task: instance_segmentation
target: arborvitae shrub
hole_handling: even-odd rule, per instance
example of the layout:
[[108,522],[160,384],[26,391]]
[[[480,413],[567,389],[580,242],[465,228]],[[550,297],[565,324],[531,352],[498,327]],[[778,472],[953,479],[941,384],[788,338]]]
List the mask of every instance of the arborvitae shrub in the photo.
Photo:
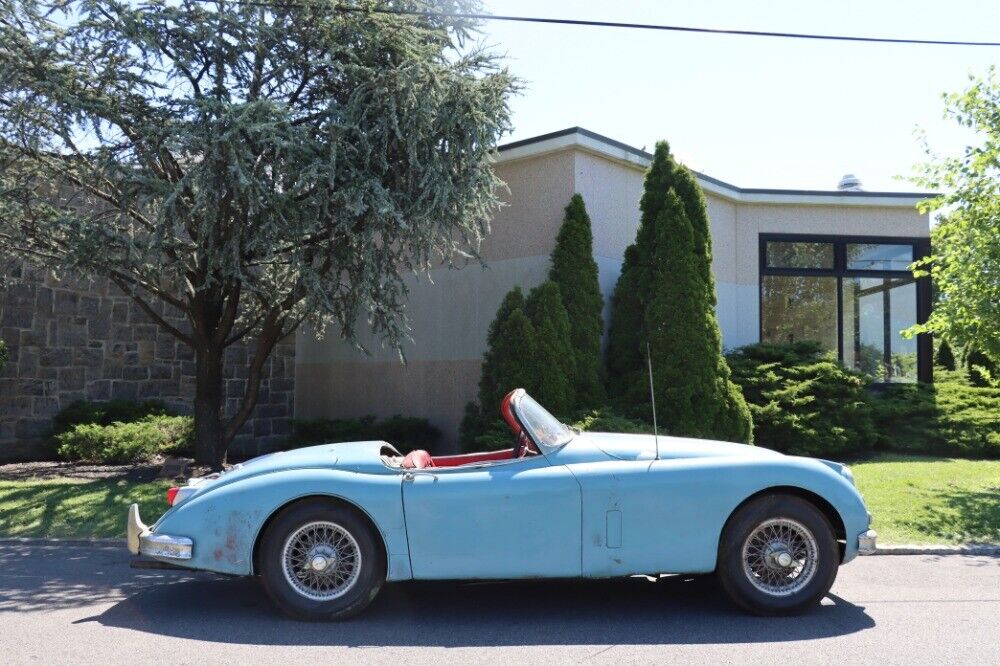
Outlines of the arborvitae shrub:
[[[555,415],[564,416],[572,412],[575,402],[575,394],[572,379],[575,369],[573,349],[570,336],[570,321],[558,285],[552,281],[547,281],[531,291],[526,302],[526,310],[534,331],[535,341],[530,376],[525,378],[521,384],[538,402]],[[518,385],[510,385],[511,390]]]
[[593,240],[591,224],[582,196],[575,193],[565,210],[565,219],[557,237],[552,256],[550,279],[558,285],[569,320],[573,359],[571,380],[575,395],[575,408],[593,408],[605,402],[601,357],[602,319],[603,300],[598,279],[598,268],[593,256]]
[[956,368],[955,358],[950,345],[947,340],[941,340],[935,355],[935,365],[943,368],[947,370],[954,371]]
[[730,372],[721,350],[721,335],[715,313],[716,296],[711,267],[711,243],[708,217],[703,193],[689,170],[673,161],[667,142],[659,142],[646,179],[640,207],[642,214],[635,244],[628,249],[613,300],[609,366],[612,400],[626,413],[648,420],[651,412],[646,367],[647,342],[652,361],[658,420],[667,434],[749,442],[752,438],[752,424],[749,410],[738,388],[730,380]]

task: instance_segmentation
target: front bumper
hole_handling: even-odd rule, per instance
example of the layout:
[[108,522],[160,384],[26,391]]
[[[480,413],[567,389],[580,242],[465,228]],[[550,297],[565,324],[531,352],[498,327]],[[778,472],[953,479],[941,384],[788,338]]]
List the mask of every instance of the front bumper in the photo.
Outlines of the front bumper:
[[861,555],[871,555],[875,553],[877,548],[876,546],[877,534],[875,530],[870,529],[858,536],[858,553]]
[[193,542],[191,538],[154,533],[141,521],[137,504],[133,504],[129,507],[127,522],[127,542],[128,550],[133,554],[173,560],[190,560],[193,553]]

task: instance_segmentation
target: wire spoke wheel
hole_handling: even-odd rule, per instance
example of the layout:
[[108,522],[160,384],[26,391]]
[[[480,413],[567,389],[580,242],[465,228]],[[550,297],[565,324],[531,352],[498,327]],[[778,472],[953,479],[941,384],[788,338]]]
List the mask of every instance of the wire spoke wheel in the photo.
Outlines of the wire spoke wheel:
[[362,563],[361,549],[353,535],[337,523],[325,521],[315,521],[303,525],[289,535],[282,549],[282,571],[287,582],[298,594],[315,601],[329,601],[345,595],[357,583]]
[[783,597],[793,595],[808,585],[815,575],[818,567],[818,548],[816,539],[810,530],[801,523],[787,518],[772,518],[761,523],[752,530],[743,544],[742,553],[743,571],[750,583],[759,590],[769,595]]

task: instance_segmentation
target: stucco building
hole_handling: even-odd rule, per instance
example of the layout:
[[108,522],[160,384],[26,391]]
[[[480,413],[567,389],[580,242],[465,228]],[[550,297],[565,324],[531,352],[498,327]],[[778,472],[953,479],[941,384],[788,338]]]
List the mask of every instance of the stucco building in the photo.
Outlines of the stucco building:
[[[565,205],[576,191],[583,195],[593,224],[594,254],[607,310],[626,247],[634,240],[639,220],[638,204],[651,154],[578,127],[502,146],[495,167],[510,189],[481,250],[487,266],[471,265],[461,270],[438,269],[428,278],[412,279],[409,305],[413,342],[406,345],[407,364],[402,366],[395,351],[366,340],[373,353],[368,357],[333,337],[318,340],[306,330],[297,337],[295,376],[296,416],[304,418],[402,414],[429,418],[444,434],[443,450],[455,447],[464,405],[475,397],[487,329],[504,294],[515,284],[528,289],[544,281]],[[697,173],[707,199],[713,239],[713,266],[718,296],[717,312],[727,349],[763,340],[779,341],[817,339],[851,367],[863,368],[885,382],[930,380],[930,340],[903,338],[898,332],[928,315],[930,300],[929,286],[905,270],[913,259],[929,251],[929,220],[915,205],[927,195],[838,189],[829,191],[746,189]]]

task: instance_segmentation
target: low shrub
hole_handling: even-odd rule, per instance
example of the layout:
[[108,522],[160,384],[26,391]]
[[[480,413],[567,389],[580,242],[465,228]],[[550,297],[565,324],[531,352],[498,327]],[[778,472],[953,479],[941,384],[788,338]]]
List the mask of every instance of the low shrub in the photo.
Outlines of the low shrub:
[[937,369],[934,384],[902,384],[889,386],[871,399],[874,419],[878,432],[877,447],[888,450],[963,457],[1000,458],[1000,389],[973,386],[962,372]]
[[731,352],[727,357],[735,382],[740,386],[751,411],[754,428],[754,443],[791,454],[824,457],[838,457],[868,451],[875,445],[876,435],[867,388],[870,382],[864,375],[846,369],[822,350],[818,343],[800,342],[780,345],[762,343],[747,346]]
[[79,423],[55,436],[58,454],[66,460],[94,463],[119,464],[148,461],[155,456],[178,450],[190,446],[193,435],[193,419],[188,416],[173,416],[153,415],[134,422],[115,422],[105,425],[97,423]]
[[142,420],[151,416],[168,416],[172,413],[164,402],[157,400],[138,402],[123,400],[112,400],[103,402],[76,401],[58,413],[53,419],[53,434],[58,434],[67,431],[80,424],[109,425],[113,423],[130,423]]
[[630,418],[615,412],[610,408],[605,407],[588,411],[582,414],[570,425],[582,431],[617,433],[652,434],[653,426],[637,419]]
[[288,442],[289,447],[294,448],[318,444],[353,441],[382,440],[392,444],[403,453],[416,449],[433,450],[440,438],[441,432],[424,418],[395,415],[379,421],[375,416],[369,415],[354,419],[293,419],[291,424],[292,434]]
[[0,340],[0,372],[2,372],[8,358],[8,350],[5,341]]

